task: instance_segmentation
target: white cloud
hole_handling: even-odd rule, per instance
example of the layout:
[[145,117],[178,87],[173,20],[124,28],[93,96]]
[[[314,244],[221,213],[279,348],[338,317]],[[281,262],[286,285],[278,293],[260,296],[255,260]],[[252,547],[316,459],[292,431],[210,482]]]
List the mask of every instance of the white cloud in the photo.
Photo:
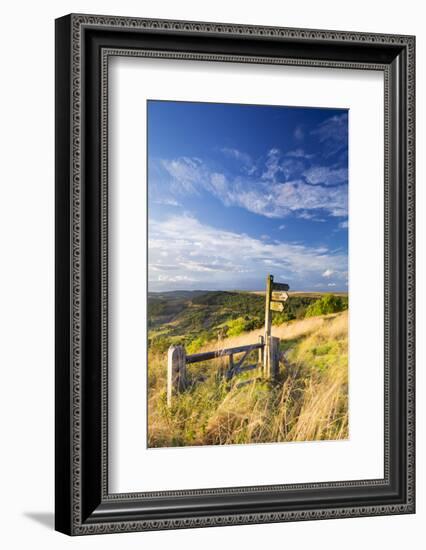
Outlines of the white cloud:
[[334,271],[330,269],[326,269],[322,274],[323,277],[327,278],[331,277],[334,273]]
[[277,148],[273,148],[268,152],[267,156],[266,163],[265,161],[266,168],[261,177],[264,180],[268,180],[275,181],[277,174],[283,171],[283,169],[280,163],[280,152]]
[[165,198],[155,199],[152,201],[156,204],[158,204],[168,206],[181,206],[181,204],[175,199],[171,197],[172,198]]
[[303,174],[308,182],[315,185],[319,184],[328,185],[335,185],[343,183],[347,183],[348,177],[348,171],[346,168],[342,168],[334,169],[329,167],[321,166],[318,166],[307,169]]
[[318,125],[311,133],[313,135],[317,135],[320,141],[324,142],[329,139],[341,139],[347,136],[348,118],[347,111],[339,115],[335,115],[327,119]]
[[322,218],[318,218],[314,213],[306,211],[303,211],[298,214],[297,215],[298,218],[307,220],[311,221],[320,222],[325,222],[326,220]]
[[239,162],[243,166],[243,171],[250,175],[254,173],[256,169],[256,167],[250,155],[235,148],[222,148],[220,151],[228,157],[233,159]]
[[324,156],[328,157],[347,147],[348,121],[348,116],[347,111],[339,115],[335,115],[327,119],[320,124],[313,130],[311,131],[311,135],[317,137],[320,143],[324,144]]
[[215,194],[221,196],[225,196],[228,190],[228,184],[227,179],[224,174],[214,172],[210,176],[210,184]]
[[186,157],[181,157],[173,160],[163,160],[162,163],[166,170],[172,178],[173,190],[178,192],[191,193],[198,193],[200,181],[200,176],[203,170],[203,164],[199,159]]
[[246,153],[234,148],[222,148],[221,151],[226,155],[240,161],[244,163],[251,163],[251,157]]
[[[206,191],[212,194],[227,206],[239,206],[251,212],[270,218],[281,218],[293,213],[304,211],[307,218],[306,211],[321,211],[337,217],[347,217],[347,185],[340,185],[336,187],[324,187],[320,185],[311,185],[300,179],[285,181],[292,172],[300,171],[300,166],[288,167],[288,163],[301,163],[296,158],[281,162],[278,149],[271,149],[266,160],[266,168],[260,179],[247,175],[231,176],[215,171],[211,171],[200,159],[194,158],[182,157],[172,160],[161,160],[163,166],[171,180],[168,184],[168,191],[177,196],[187,194],[199,194]],[[312,181],[318,181],[320,174],[310,174]],[[315,215],[315,221],[319,221],[321,216]]]
[[322,210],[333,216],[347,216],[347,186],[328,188],[309,185],[300,180],[296,181],[266,185],[261,182],[249,182],[245,180],[240,180],[216,193],[225,205],[241,206],[251,212],[270,218],[282,218],[293,212],[306,211],[313,210]]
[[339,228],[342,229],[347,229],[348,227],[348,220],[347,220],[340,222],[338,225]]
[[322,209],[329,212],[332,216],[344,216],[347,212],[347,187],[343,186],[328,188],[308,185],[301,181],[296,181],[292,182],[287,182],[278,186],[276,196],[278,207],[284,208],[285,207],[292,211]]
[[195,279],[189,277],[185,275],[179,275],[173,276],[163,275],[163,274],[158,276],[158,281],[164,283],[170,284],[171,283],[184,283],[195,282]]
[[328,285],[326,286],[331,287],[335,287],[336,285],[336,283],[328,283]]
[[[204,225],[192,216],[174,216],[164,221],[151,220],[149,226],[149,278],[151,291],[172,288],[261,288],[266,274],[273,269],[277,273],[286,273],[290,279],[288,284],[311,286],[318,280],[320,274],[330,269],[335,277],[346,280],[347,272],[347,255],[343,253],[331,253],[325,248],[313,247],[287,242],[271,242],[241,234]],[[164,255],[165,251],[173,254]]]
[[287,152],[285,156],[290,157],[302,159],[311,159],[315,156],[312,154],[307,154],[302,148],[298,148],[294,150],[292,150]]

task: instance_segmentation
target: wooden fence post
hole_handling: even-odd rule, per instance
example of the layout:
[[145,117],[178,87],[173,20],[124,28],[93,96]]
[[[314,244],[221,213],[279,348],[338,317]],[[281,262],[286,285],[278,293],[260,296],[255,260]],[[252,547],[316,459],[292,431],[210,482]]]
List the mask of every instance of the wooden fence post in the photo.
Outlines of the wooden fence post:
[[226,379],[230,381],[234,374],[234,365],[233,356],[231,353],[228,358],[228,368],[226,371]]
[[167,405],[170,407],[172,403],[172,399],[173,395],[185,389],[186,383],[186,354],[184,346],[170,346],[168,352],[167,377]]
[[264,338],[261,334],[259,337],[259,342],[263,347],[259,348],[258,353],[259,374],[261,376],[263,373],[264,367]]
[[280,339],[276,337],[271,336],[270,349],[270,367],[269,371],[268,376],[271,380],[275,380],[278,377],[279,373],[280,345]]

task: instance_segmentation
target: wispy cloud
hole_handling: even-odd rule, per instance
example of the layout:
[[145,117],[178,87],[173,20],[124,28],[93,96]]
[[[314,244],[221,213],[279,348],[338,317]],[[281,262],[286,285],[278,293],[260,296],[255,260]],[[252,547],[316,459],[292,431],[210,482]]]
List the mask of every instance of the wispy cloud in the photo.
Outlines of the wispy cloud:
[[284,213],[287,207],[290,211],[307,210],[323,210],[333,216],[343,216],[347,215],[347,186],[331,187],[326,187],[314,186],[307,184],[302,181],[297,181],[293,182],[288,182],[276,186],[276,201],[277,199],[276,212]]
[[316,216],[317,215],[308,211],[301,211],[301,212],[297,214],[297,217],[301,219],[309,220],[317,222],[325,223],[326,220],[324,218],[320,218]]
[[204,191],[212,194],[226,206],[239,206],[251,212],[270,218],[282,218],[293,212],[314,210],[327,212],[331,216],[347,216],[347,186],[327,187],[306,183],[302,179],[282,182],[275,180],[277,173],[284,170],[277,166],[279,162],[279,150],[270,150],[265,171],[261,179],[245,175],[229,177],[222,173],[211,171],[200,159],[183,157],[169,161],[163,160],[162,164],[171,178],[170,190],[177,194],[199,194]]
[[[225,124],[221,116],[213,121],[210,108],[206,106],[206,124],[203,123],[203,110],[197,106],[197,117],[186,117],[194,107],[175,104],[176,118],[166,116],[169,110],[163,112],[164,125],[170,122],[170,136],[153,131],[148,166],[149,230],[149,290],[194,289],[254,289],[263,287],[265,274],[269,272],[288,281],[294,289],[306,290],[318,288],[329,292],[328,285],[344,288],[347,277],[347,241],[346,236],[348,212],[347,113],[341,110],[305,110],[295,113],[280,112],[280,117],[271,111],[271,116],[251,110],[248,120],[246,108],[233,107]],[[182,126],[185,119],[186,139],[173,140],[175,125]]]
[[176,199],[172,198],[161,198],[157,199],[153,199],[152,203],[166,206],[172,206],[179,207],[182,205]]
[[348,125],[348,116],[347,111],[339,115],[335,115],[325,120],[310,132],[311,136],[316,137],[324,146],[324,156],[329,157],[335,154],[342,149],[347,147]]
[[265,165],[265,170],[260,177],[264,180],[270,180],[275,181],[276,176],[280,173],[283,169],[280,163],[280,152],[277,148],[273,148],[268,151],[266,160]]
[[[269,148],[264,155],[254,160],[251,155],[235,147],[224,147],[219,149],[221,157],[207,160],[196,157],[182,156],[170,159],[150,159],[150,189],[154,189],[152,200],[163,200],[165,188],[170,207],[174,202],[180,203],[182,197],[190,195],[199,196],[210,194],[227,206],[236,206],[267,218],[280,218],[293,214],[302,219],[318,222],[324,220],[327,216],[346,217],[348,212],[347,197],[348,172],[344,155],[347,144],[347,112],[326,119],[314,128],[297,129],[299,146],[284,152],[277,147]],[[320,145],[318,154],[312,155],[306,148],[311,140]],[[332,155],[338,150],[342,150],[338,158],[334,158],[331,163],[327,161],[327,156]]]
[[305,149],[298,148],[297,149],[289,151],[286,154],[287,157],[301,158],[304,159],[311,159],[316,155],[311,154],[307,154],[304,150]]
[[247,235],[215,228],[201,223],[193,216],[174,216],[162,221],[151,220],[149,226],[149,273],[150,289],[155,290],[170,288],[229,288],[230,272],[234,273],[232,279],[235,288],[261,288],[265,274],[272,268],[289,276],[293,284],[312,287],[321,280],[323,272],[330,270],[336,278],[346,279],[347,255],[343,253],[333,253],[322,247],[312,247],[301,244],[267,241]]
[[199,184],[200,174],[203,168],[203,164],[201,160],[194,157],[191,158],[187,157],[179,157],[181,158],[170,160],[163,159],[161,162],[163,166],[172,178],[171,181],[174,191],[189,193],[197,193]]
[[224,155],[230,158],[235,160],[241,164],[244,172],[250,175],[256,171],[256,166],[251,157],[251,156],[246,153],[235,148],[222,148],[221,151]]
[[248,186],[242,186],[231,196],[228,193],[227,198],[232,200],[231,204],[243,207],[252,212],[271,218],[281,218],[293,213],[297,213],[301,210],[325,210],[330,216],[347,216],[347,189],[342,187],[334,188],[322,188],[309,185],[300,180],[292,182],[280,183],[264,188],[258,185]]
[[325,166],[317,166],[310,168],[304,172],[304,176],[308,182],[314,185],[320,184],[327,185],[334,185],[343,183],[347,183],[348,179],[348,172],[347,168],[333,168]]
[[176,275],[160,274],[157,279],[158,283],[162,284],[166,288],[170,288],[170,285],[178,284],[179,287],[183,286],[187,286],[189,284],[196,282],[196,279],[190,277],[185,275]]

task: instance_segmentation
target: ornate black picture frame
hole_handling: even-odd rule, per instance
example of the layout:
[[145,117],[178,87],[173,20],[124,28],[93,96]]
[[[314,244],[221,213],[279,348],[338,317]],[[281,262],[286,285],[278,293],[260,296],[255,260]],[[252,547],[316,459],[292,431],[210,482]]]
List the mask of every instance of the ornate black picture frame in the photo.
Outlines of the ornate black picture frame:
[[[131,18],[72,14],[56,20],[56,426],[56,530],[75,535],[319,519],[415,513],[414,491],[414,272],[415,38],[407,36]],[[239,487],[146,493],[112,494],[108,492],[107,443],[108,426],[107,281],[107,186],[108,58],[116,55],[160,58],[220,61],[376,70],[384,73],[385,161],[384,203],[385,209],[385,383],[384,478],[371,480],[285,485]]]

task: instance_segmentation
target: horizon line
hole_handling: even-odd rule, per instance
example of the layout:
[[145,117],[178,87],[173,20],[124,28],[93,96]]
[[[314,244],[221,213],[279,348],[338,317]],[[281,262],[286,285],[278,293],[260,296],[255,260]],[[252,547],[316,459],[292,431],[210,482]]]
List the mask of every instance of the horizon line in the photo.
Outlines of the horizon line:
[[[241,289],[237,288],[227,289],[208,289],[198,288],[194,289],[176,288],[178,289],[166,290],[152,290],[148,289],[148,293],[150,292],[154,293],[171,292],[265,292],[265,289]],[[296,290],[290,290],[286,291],[290,294],[293,293],[302,292],[306,293],[325,292],[331,292],[329,293],[337,292],[341,292],[348,293],[348,290],[333,289],[327,290],[304,290],[298,289]]]

